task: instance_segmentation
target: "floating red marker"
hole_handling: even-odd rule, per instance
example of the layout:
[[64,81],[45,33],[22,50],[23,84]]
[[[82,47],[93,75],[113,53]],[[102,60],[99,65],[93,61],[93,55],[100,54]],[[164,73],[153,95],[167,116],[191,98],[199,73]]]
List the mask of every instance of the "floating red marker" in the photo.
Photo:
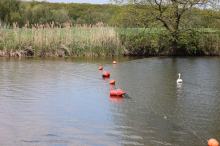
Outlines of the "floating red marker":
[[111,62],[114,64],[117,64],[117,62],[115,61]]
[[110,76],[110,73],[106,71],[104,71],[102,75],[102,77],[107,78],[111,77]]
[[110,90],[110,96],[116,96],[121,97],[127,92],[125,92],[121,89],[117,89],[113,90]]
[[208,146],[219,146],[219,143],[216,139],[212,138],[208,140]]
[[114,85],[116,81],[114,80],[110,80],[109,83],[110,84]]
[[99,68],[99,70],[103,70],[103,66],[99,66],[98,70]]

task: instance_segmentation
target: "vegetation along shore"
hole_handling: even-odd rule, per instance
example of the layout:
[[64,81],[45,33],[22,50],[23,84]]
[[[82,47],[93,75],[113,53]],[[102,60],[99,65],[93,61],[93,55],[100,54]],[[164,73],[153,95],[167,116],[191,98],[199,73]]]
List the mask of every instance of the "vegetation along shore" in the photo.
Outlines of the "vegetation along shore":
[[57,56],[61,57],[68,56],[115,56],[119,55],[138,56],[163,56],[184,55],[197,56],[199,55],[220,56],[220,12],[218,8],[205,9],[204,7],[209,1],[204,1],[202,6],[198,7],[196,3],[186,3],[178,3],[178,1],[163,5],[162,3],[155,4],[149,3],[142,4],[138,3],[129,3],[125,5],[115,4],[102,5],[82,4],[67,4],[40,2],[25,2],[14,0],[2,0],[0,3],[0,56],[14,56],[18,57],[25,56],[37,56],[35,57]]

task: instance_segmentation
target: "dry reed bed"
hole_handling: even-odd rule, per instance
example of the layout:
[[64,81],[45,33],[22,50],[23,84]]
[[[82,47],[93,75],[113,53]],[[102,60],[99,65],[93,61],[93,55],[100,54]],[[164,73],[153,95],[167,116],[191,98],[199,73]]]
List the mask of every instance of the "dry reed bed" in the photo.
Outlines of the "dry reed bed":
[[0,28],[0,56],[102,56],[119,55],[122,51],[118,48],[121,48],[121,44],[118,35],[113,27],[107,27],[95,25],[96,26],[90,26],[86,25],[80,26],[76,26],[72,27],[68,26],[62,28],[60,27],[52,27],[44,25],[37,25],[30,28],[25,27],[21,28],[14,27],[13,29],[5,28]]

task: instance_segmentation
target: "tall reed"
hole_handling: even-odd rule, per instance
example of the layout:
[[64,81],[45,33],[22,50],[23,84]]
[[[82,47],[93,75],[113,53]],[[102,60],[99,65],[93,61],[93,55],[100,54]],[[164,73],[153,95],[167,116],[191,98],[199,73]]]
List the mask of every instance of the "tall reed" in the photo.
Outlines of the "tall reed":
[[119,38],[114,28],[112,27],[108,27],[100,25],[82,25],[74,26],[67,25],[64,27],[55,27],[52,25],[34,25],[30,27],[32,28],[27,27],[19,28],[14,25],[13,29],[5,28],[0,28],[0,50],[6,54],[13,55],[13,53],[19,55],[23,55],[26,50],[33,51],[34,56],[65,56],[63,55],[72,56],[100,56],[119,55],[121,52],[121,46]]

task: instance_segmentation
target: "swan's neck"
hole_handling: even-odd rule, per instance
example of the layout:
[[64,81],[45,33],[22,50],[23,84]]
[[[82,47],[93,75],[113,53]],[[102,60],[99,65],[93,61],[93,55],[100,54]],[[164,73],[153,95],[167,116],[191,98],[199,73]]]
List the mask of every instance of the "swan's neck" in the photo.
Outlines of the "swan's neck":
[[181,76],[180,73],[178,78],[179,80]]

